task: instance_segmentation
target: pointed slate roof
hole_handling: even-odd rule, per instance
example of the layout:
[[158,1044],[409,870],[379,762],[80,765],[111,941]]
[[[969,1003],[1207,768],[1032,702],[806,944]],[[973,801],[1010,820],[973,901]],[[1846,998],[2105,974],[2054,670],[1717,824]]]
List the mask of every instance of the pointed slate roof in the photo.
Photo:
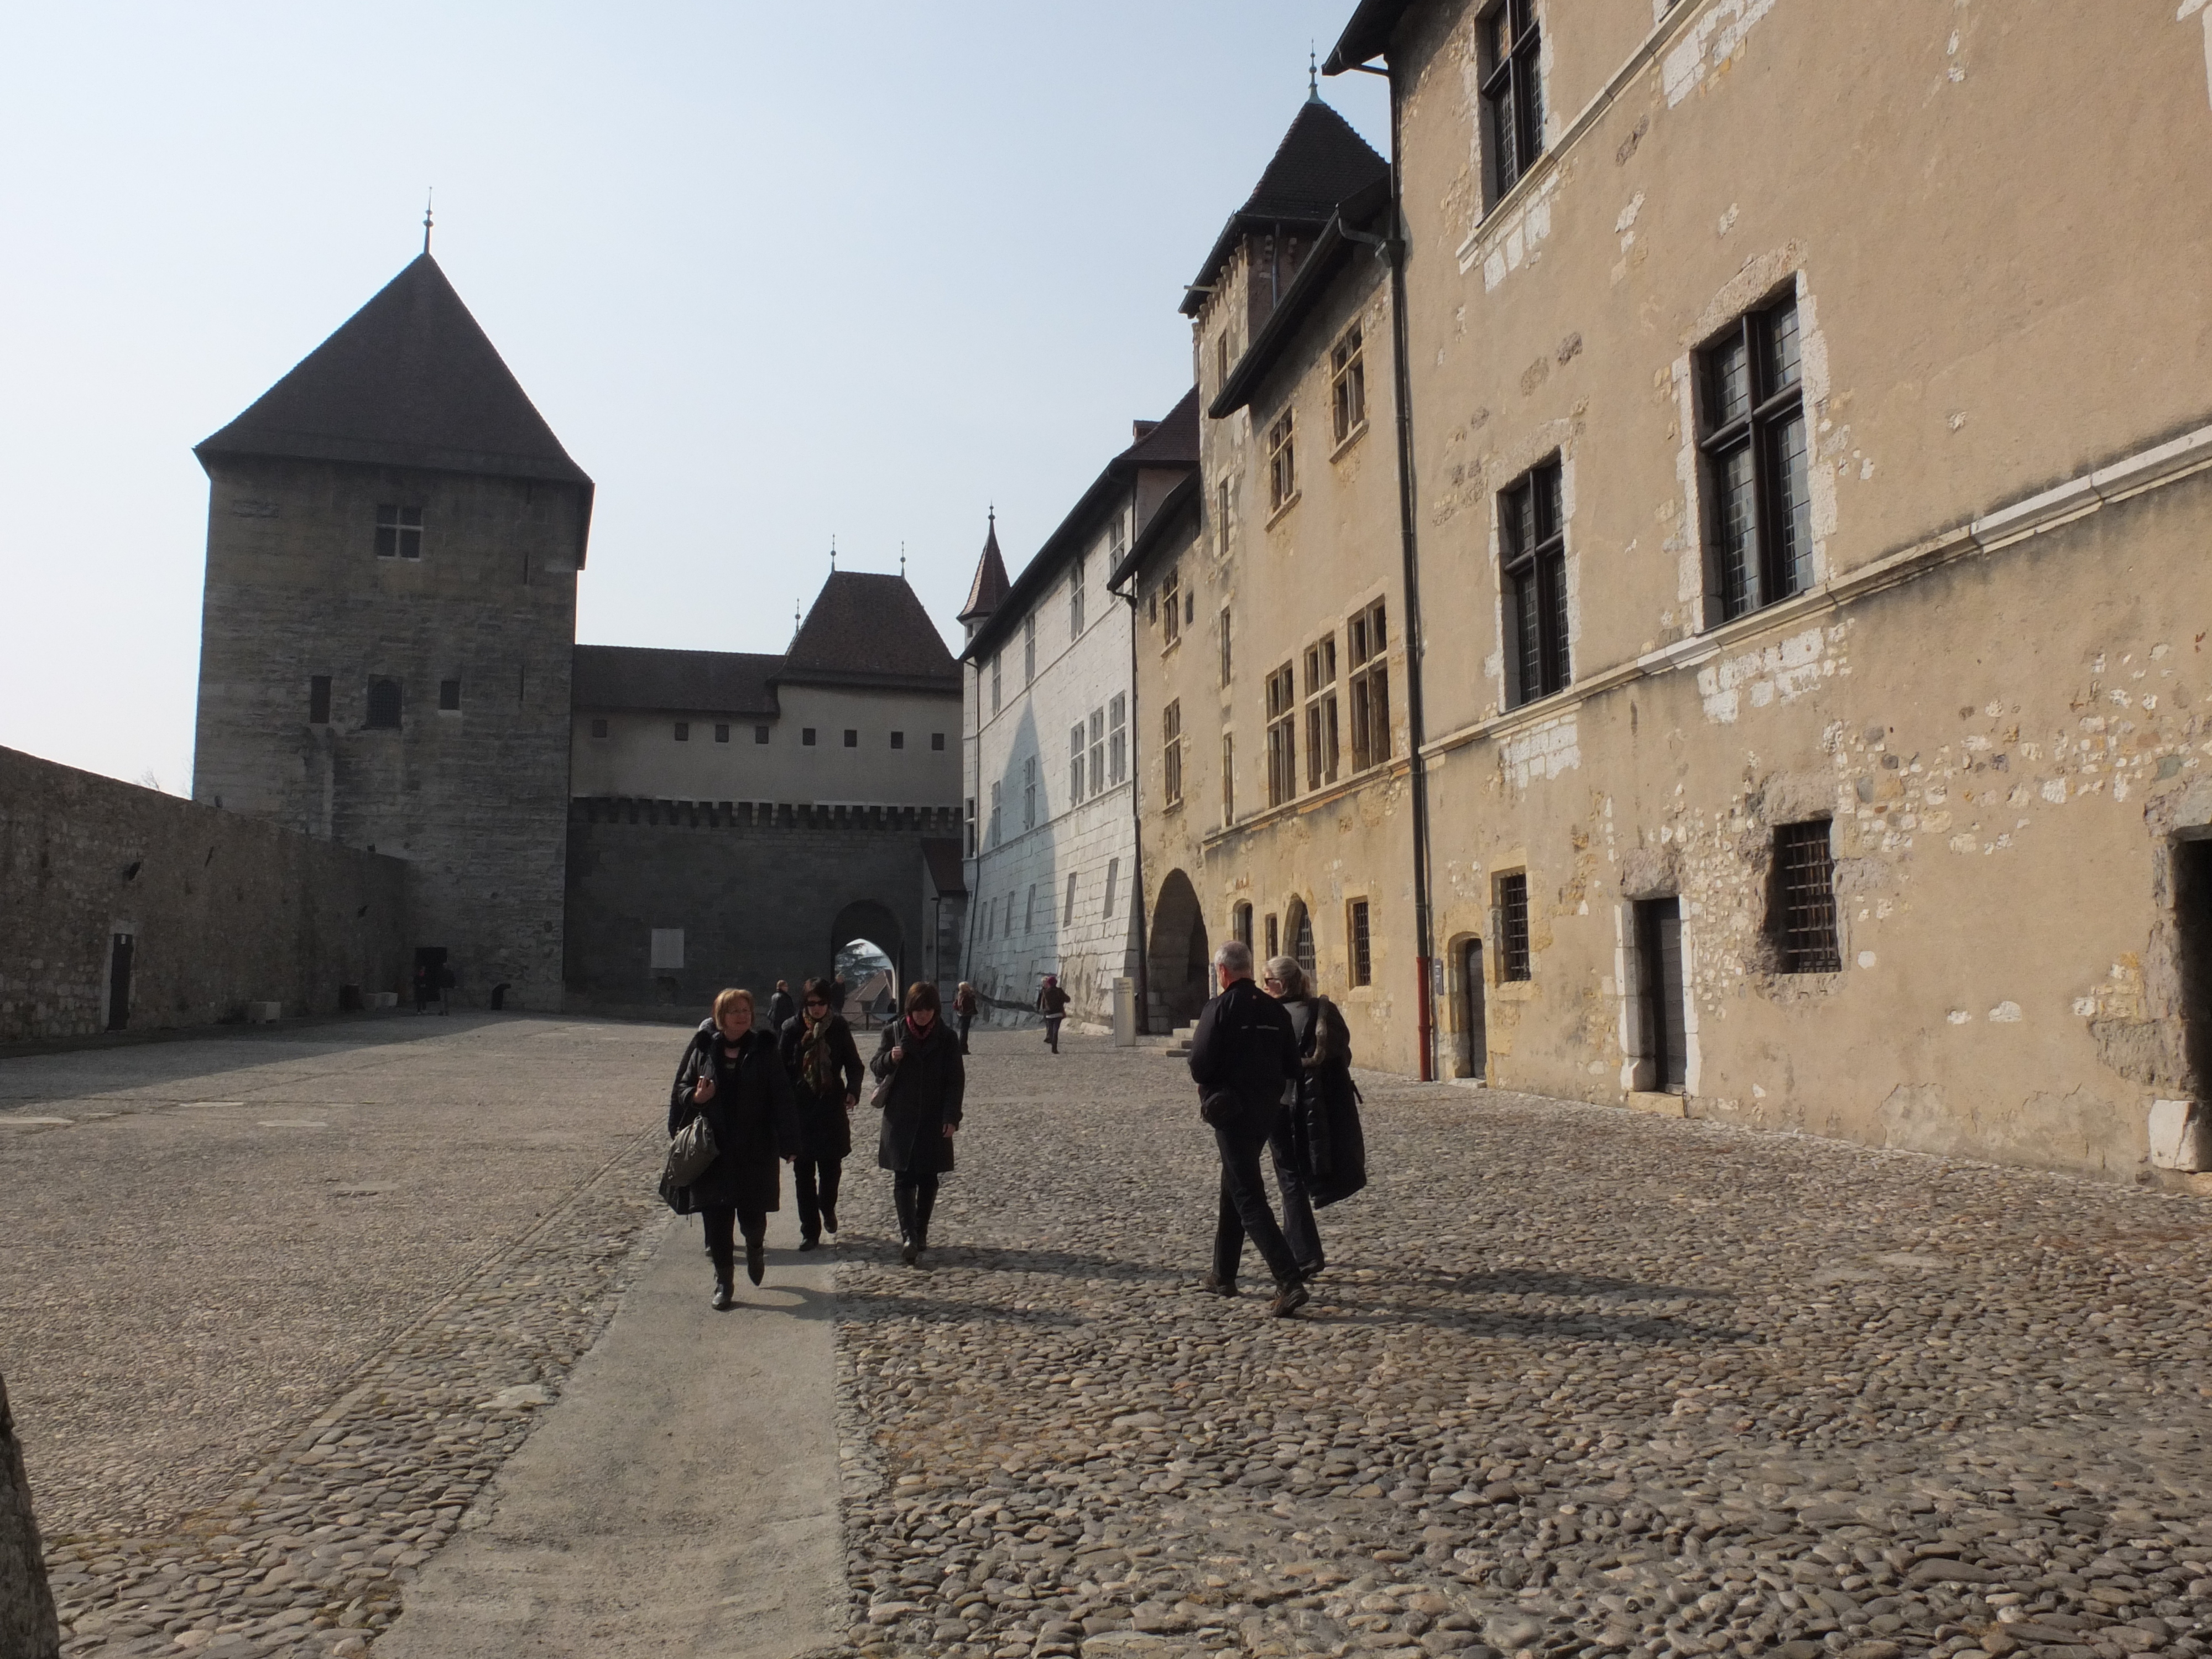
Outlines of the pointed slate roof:
[[966,604],[956,619],[965,625],[986,617],[1005,600],[1010,584],[995,532],[995,511],[990,514],[987,539],[979,559]]
[[277,457],[413,468],[568,483],[590,491],[592,483],[566,452],[430,254],[418,257],[240,416],[195,447],[203,463],[217,455]]
[[775,679],[779,683],[846,685],[958,694],[961,685],[960,672],[918,598],[902,575],[833,571],[800,626]]
[[1389,165],[1334,109],[1315,95],[1307,98],[1245,204],[1231,216],[1181,307],[1185,315],[1196,315],[1206,296],[1194,290],[1209,286],[1230,258],[1238,239],[1249,230],[1279,224],[1319,228],[1332,217],[1338,203],[1389,177]]

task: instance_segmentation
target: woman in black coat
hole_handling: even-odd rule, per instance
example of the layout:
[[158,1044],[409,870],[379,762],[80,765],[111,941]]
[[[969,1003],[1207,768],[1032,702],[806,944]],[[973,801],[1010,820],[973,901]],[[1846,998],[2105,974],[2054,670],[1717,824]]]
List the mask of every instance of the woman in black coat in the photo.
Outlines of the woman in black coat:
[[878,1145],[878,1165],[895,1173],[894,1197],[902,1231],[903,1261],[920,1266],[940,1176],[954,1168],[954,1136],[961,1121],[965,1074],[957,1040],[939,1018],[939,998],[934,985],[916,981],[907,992],[904,1014],[885,1030],[869,1068],[878,1079],[888,1080]]
[[717,1280],[713,1305],[722,1310],[732,1306],[735,1228],[744,1235],[749,1279],[757,1285],[763,1276],[766,1215],[781,1208],[778,1159],[795,1157],[801,1139],[793,1097],[773,1032],[754,1026],[754,1001],[750,991],[729,988],[717,996],[713,1018],[702,1024],[687,1047],[672,1091],[668,1124],[672,1138],[695,1117],[704,1115],[714,1134],[718,1155],[690,1185],[668,1194],[678,1213],[701,1212]]
[[832,1007],[832,981],[815,977],[804,982],[800,1011],[783,1024],[780,1033],[783,1064],[793,1085],[799,1117],[800,1145],[793,1171],[804,1251],[817,1249],[823,1231],[837,1232],[836,1208],[843,1159],[851,1151],[849,1110],[857,1102],[866,1072],[848,1022]]
[[1313,1212],[1358,1191],[1366,1182],[1364,1138],[1358,1115],[1357,1090],[1350,1074],[1350,1036],[1341,1012],[1331,1000],[1319,994],[1296,959],[1282,956],[1267,962],[1266,988],[1285,1004],[1299,1044],[1302,1068],[1289,1087],[1270,1146],[1283,1199],[1285,1236],[1307,1278],[1321,1271],[1326,1261]]

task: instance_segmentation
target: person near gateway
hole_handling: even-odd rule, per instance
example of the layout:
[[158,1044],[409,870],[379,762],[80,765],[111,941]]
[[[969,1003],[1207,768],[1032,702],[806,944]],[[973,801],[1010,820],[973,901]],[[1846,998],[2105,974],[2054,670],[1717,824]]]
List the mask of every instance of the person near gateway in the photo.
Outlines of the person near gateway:
[[797,1011],[787,981],[779,977],[769,1003],[769,1030],[781,1035]]
[[1249,945],[1233,939],[1223,944],[1213,959],[1223,989],[1204,1006],[1193,1038],[1188,1066],[1200,1093],[1201,1118],[1212,1129],[1220,1161],[1219,1196],[1212,1265],[1204,1281],[1206,1290],[1225,1297],[1237,1295],[1237,1274],[1248,1234],[1276,1282],[1270,1313],[1286,1317],[1310,1299],[1305,1278],[1267,1200],[1259,1158],[1277,1129],[1287,1085],[1300,1070],[1297,1036],[1288,1011],[1252,980],[1253,958]]
[[1305,969],[1291,957],[1277,957],[1267,962],[1265,988],[1287,1011],[1298,1044],[1299,1066],[1285,1090],[1283,1112],[1269,1143],[1282,1199],[1284,1232],[1303,1276],[1310,1280],[1326,1264],[1314,1212],[1360,1189],[1366,1182],[1364,1139],[1358,1116],[1357,1089],[1350,1075],[1351,1046],[1349,1027],[1336,1004],[1317,992]]
[[804,982],[799,1012],[781,1026],[781,1058],[799,1107],[800,1145],[793,1170],[803,1252],[818,1248],[823,1231],[836,1235],[842,1161],[851,1152],[850,1110],[857,1103],[865,1073],[848,1023],[831,1005],[832,986],[827,979],[811,977]]
[[879,1166],[894,1173],[894,1199],[902,1233],[902,1259],[909,1266],[921,1266],[940,1176],[954,1169],[954,1138],[962,1121],[965,1073],[957,1037],[941,1022],[939,994],[932,982],[917,981],[908,989],[903,1013],[885,1028],[869,1068],[880,1083],[875,1098],[882,1111],[878,1150]]
[[963,1057],[969,1053],[969,1040],[971,1025],[980,1011],[980,999],[972,983],[963,981],[958,984],[953,1004],[953,1011],[957,1019],[960,1050]]
[[675,1190],[670,1200],[679,1213],[700,1212],[715,1275],[714,1308],[724,1310],[733,1305],[734,1230],[744,1233],[749,1279],[757,1285],[763,1279],[766,1216],[780,1208],[780,1160],[795,1157],[800,1139],[796,1105],[775,1034],[755,1022],[754,998],[749,990],[732,988],[717,995],[710,1018],[702,1023],[686,1047],[671,1094],[668,1128],[672,1139],[696,1116],[704,1115],[714,1135],[717,1156],[687,1187]]
[[1059,983],[1056,974],[1045,974],[1036,1001],[1036,1006],[1044,1018],[1046,1045],[1056,1054],[1060,1053],[1059,1042],[1061,1025],[1072,998]]

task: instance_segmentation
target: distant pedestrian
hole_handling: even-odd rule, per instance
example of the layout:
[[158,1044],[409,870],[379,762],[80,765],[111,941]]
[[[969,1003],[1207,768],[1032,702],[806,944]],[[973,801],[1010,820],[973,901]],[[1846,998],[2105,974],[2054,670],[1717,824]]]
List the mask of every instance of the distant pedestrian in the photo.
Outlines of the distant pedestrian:
[[744,1235],[748,1277],[757,1285],[763,1278],[766,1215],[780,1208],[779,1158],[791,1159],[799,1151],[799,1133],[795,1103],[774,1034],[754,1023],[754,996],[745,989],[725,989],[714,1000],[713,1017],[702,1024],[685,1049],[672,1091],[667,1128],[672,1138],[696,1116],[705,1115],[714,1136],[718,1155],[689,1186],[668,1194],[678,1213],[700,1212],[715,1274],[714,1308],[726,1310],[733,1303],[734,1229]]
[[797,1012],[787,980],[779,978],[776,981],[775,990],[770,999],[769,1013],[770,1029],[780,1034]]
[[954,1136],[962,1121],[965,1073],[957,1039],[939,1019],[939,997],[933,984],[918,981],[908,989],[904,1014],[887,1026],[869,1068],[881,1082],[878,1091],[882,1116],[878,1152],[879,1167],[895,1172],[894,1197],[902,1233],[902,1259],[910,1266],[921,1266],[940,1176],[954,1170]]
[[842,1160],[851,1152],[850,1110],[856,1104],[866,1073],[848,1021],[830,1006],[831,985],[817,977],[805,981],[799,1012],[781,1027],[781,1057],[798,1104],[800,1144],[793,1168],[803,1252],[818,1248],[823,1232],[836,1235]]
[[972,983],[963,981],[958,985],[952,1009],[957,1018],[960,1052],[964,1056],[969,1054],[969,1036],[971,1025],[980,1011],[980,999]]
[[1366,1182],[1364,1136],[1358,1115],[1358,1090],[1350,1075],[1351,1048],[1349,1029],[1338,1006],[1316,990],[1302,966],[1292,957],[1277,957],[1267,963],[1266,988],[1285,1004],[1299,1044],[1300,1068],[1285,1091],[1285,1109],[1270,1144],[1283,1200],[1285,1233],[1303,1274],[1310,1279],[1326,1263],[1313,1212],[1361,1189]]
[[1056,1055],[1059,1052],[1059,1036],[1065,1012],[1073,998],[1060,986],[1055,975],[1046,974],[1036,1003],[1045,1019],[1046,1044]]
[[1285,1085],[1299,1072],[1297,1037],[1288,1012],[1251,980],[1253,957],[1249,945],[1231,939],[1214,956],[1223,990],[1206,1005],[1196,1025],[1188,1065],[1200,1091],[1201,1116],[1213,1131],[1222,1166],[1213,1261],[1204,1287],[1218,1295],[1234,1297],[1244,1239],[1249,1234],[1274,1279],[1276,1290],[1269,1311],[1287,1317],[1310,1297],[1299,1265],[1268,1202],[1258,1160],[1282,1115]]

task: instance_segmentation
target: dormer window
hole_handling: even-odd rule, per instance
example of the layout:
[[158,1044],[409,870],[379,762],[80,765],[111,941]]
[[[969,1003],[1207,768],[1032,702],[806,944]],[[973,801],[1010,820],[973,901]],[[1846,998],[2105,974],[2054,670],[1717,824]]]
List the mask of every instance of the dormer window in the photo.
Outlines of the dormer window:
[[378,557],[396,557],[416,560],[421,557],[423,520],[423,508],[395,504],[380,504],[377,509],[375,550]]

